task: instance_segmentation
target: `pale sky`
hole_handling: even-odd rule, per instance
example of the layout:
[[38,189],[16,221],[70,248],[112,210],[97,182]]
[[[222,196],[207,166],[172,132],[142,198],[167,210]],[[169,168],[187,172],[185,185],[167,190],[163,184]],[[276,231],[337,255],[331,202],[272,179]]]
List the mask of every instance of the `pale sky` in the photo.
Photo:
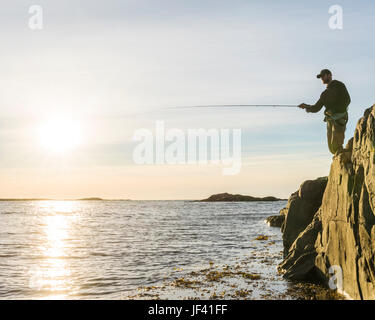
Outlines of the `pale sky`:
[[[331,69],[335,78],[345,83],[352,97],[346,140],[353,136],[355,125],[365,109],[373,104],[375,99],[372,95],[375,79],[374,43],[373,38],[375,6],[374,1],[287,1],[210,1],[182,0],[62,1],[37,1],[31,3],[43,7],[43,30],[30,30],[28,26],[30,1],[2,0],[0,14],[1,59],[0,130],[0,198],[73,198],[90,197],[144,199],[200,199],[219,192],[241,193],[256,196],[272,195],[287,198],[303,181],[328,174],[332,156],[328,151],[323,113],[308,114],[298,109],[171,109],[167,107],[209,104],[284,104],[315,103],[325,86],[314,76],[323,68]],[[154,129],[156,120],[164,120],[167,128],[191,129],[198,128],[238,128],[242,130],[242,168],[239,175],[223,176],[219,165],[136,165],[131,157],[136,144],[132,139],[134,131],[140,128]],[[56,118],[73,120],[77,128],[80,142],[68,152],[55,154],[43,146],[38,130]],[[333,3],[343,7],[343,30],[331,30],[328,25],[329,8]],[[61,134],[75,136],[75,131],[68,127]],[[43,131],[47,138],[53,137],[53,132]]]

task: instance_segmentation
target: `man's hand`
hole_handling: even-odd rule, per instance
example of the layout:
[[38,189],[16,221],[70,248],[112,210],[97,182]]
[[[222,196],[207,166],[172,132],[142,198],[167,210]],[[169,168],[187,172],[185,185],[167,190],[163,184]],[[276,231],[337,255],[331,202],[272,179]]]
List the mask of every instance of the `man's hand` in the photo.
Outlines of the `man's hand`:
[[297,106],[302,109],[306,109],[307,106],[308,108],[308,105],[304,103],[301,104]]

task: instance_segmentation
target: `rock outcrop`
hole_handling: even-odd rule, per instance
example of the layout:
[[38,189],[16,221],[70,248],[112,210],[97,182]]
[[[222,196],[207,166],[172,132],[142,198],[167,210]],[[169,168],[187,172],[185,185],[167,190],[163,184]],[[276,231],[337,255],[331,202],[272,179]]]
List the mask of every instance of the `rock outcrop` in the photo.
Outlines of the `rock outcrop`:
[[316,212],[321,205],[323,193],[324,193],[327,183],[327,177],[322,177],[315,180],[309,180],[302,183],[298,191],[294,192],[289,199],[286,208],[284,209],[285,215],[285,221],[282,227],[284,251],[284,258],[288,253],[290,248],[299,235],[311,222]]
[[375,105],[365,111],[364,115],[357,123],[354,138],[350,139],[346,147],[346,152],[334,157],[327,182],[322,194],[323,183],[309,186],[307,190],[301,187],[298,193],[293,193],[289,200],[283,232],[285,260],[279,266],[286,278],[298,280],[319,279],[332,287],[344,292],[354,299],[375,299]]
[[283,224],[285,220],[285,215],[281,214],[278,215],[270,216],[266,219],[266,223],[271,227],[276,227],[280,228]]

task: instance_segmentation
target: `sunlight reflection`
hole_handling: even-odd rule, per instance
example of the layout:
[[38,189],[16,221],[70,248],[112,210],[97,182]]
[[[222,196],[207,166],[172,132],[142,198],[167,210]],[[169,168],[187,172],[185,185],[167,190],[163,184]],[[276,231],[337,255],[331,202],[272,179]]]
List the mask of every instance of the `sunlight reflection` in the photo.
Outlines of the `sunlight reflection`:
[[49,214],[68,213],[73,213],[77,206],[77,202],[75,201],[40,201],[38,206]]
[[47,257],[56,257],[54,258],[62,257],[65,253],[65,244],[64,240],[67,238],[68,232],[68,228],[69,226],[67,218],[65,215],[56,215],[52,216],[46,216],[46,223],[45,232],[48,240],[44,255]]
[[42,231],[44,243],[40,246],[41,256],[39,265],[37,269],[33,271],[30,281],[32,287],[42,292],[43,298],[64,299],[72,288],[71,279],[71,275],[67,257],[70,255],[68,241],[72,228],[71,224],[76,216],[70,214],[74,212],[77,204],[73,201],[47,201],[40,204],[40,208],[47,214],[44,218],[43,230]]

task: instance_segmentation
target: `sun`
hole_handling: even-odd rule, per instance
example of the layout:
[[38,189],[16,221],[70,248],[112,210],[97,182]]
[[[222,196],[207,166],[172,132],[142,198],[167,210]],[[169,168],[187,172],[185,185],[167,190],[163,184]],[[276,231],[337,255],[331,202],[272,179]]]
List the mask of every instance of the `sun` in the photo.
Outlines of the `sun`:
[[63,154],[74,149],[81,144],[82,140],[81,126],[76,121],[69,119],[59,118],[51,119],[45,123],[40,126],[38,132],[39,140],[42,147],[49,152],[59,154]]

